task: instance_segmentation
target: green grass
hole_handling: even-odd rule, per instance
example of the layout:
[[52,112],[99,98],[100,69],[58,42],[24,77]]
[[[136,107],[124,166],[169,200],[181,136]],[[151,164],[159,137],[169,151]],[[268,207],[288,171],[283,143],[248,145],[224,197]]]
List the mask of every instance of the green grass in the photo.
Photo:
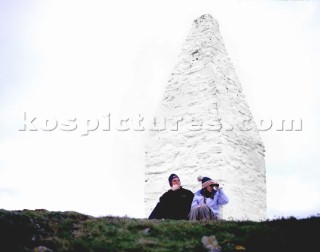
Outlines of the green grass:
[[236,251],[236,245],[240,245],[248,251],[256,252],[263,251],[298,251],[303,252],[318,251],[318,231],[320,227],[320,217],[314,217],[298,220],[294,218],[283,219],[261,222],[241,221],[196,222],[180,221],[135,219],[114,217],[106,217],[96,218],[73,212],[51,212],[44,210],[34,210],[12,211],[0,210],[0,251],[8,252],[21,251],[34,251],[34,247],[44,246],[54,251],[69,251],[86,252],[97,251],[101,252],[110,251],[208,251],[202,246],[201,237],[215,235],[223,252]]

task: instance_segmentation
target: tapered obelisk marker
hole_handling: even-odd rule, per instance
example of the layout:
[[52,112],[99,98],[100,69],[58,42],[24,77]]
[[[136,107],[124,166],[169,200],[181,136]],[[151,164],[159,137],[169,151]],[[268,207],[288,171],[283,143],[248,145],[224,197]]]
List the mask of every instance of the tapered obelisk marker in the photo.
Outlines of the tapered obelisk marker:
[[261,220],[266,217],[266,183],[264,153],[264,147],[242,91],[240,83],[233,66],[229,58],[219,31],[218,24],[210,15],[204,15],[194,21],[192,28],[184,44],[178,63],[175,67],[166,88],[165,94],[155,118],[146,146],[146,167],[145,192],[146,214],[149,215],[162,193],[169,189],[167,177],[172,173],[178,174],[184,187],[194,192],[200,188],[201,184],[196,180],[198,175],[207,176],[220,182],[229,198],[229,204],[225,205],[221,211],[223,219],[239,219]]

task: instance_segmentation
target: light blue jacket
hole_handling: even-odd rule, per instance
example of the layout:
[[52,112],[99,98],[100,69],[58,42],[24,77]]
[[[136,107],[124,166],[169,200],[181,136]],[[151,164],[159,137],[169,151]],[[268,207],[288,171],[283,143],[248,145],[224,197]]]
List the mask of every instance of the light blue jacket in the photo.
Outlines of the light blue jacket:
[[[206,198],[206,205],[211,208],[211,209],[218,219],[220,219],[219,208],[222,205],[224,205],[228,203],[229,202],[228,198],[225,193],[224,193],[222,188],[217,191],[216,191],[213,199],[209,198]],[[204,203],[204,196],[200,193],[201,189],[194,194],[194,197],[192,203],[191,208],[194,208],[198,206],[199,205],[203,205]]]

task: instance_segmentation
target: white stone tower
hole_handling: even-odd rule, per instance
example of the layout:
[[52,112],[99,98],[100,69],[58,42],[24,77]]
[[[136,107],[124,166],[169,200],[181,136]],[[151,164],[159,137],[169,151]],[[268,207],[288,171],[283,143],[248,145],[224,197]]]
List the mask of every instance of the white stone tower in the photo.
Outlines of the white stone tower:
[[180,178],[184,187],[194,192],[200,189],[201,185],[197,180],[198,175],[206,176],[218,181],[223,187],[225,192],[228,196],[230,202],[221,209],[223,219],[248,220],[262,220],[266,218],[266,183],[264,153],[264,147],[242,91],[240,83],[233,66],[229,58],[219,31],[218,23],[209,15],[204,15],[194,21],[190,32],[185,42],[177,64],[174,69],[168,82],[164,97],[158,110],[146,145],[146,168],[145,191],[146,214],[149,215],[162,193],[169,189],[168,176],[172,173],[176,173]]

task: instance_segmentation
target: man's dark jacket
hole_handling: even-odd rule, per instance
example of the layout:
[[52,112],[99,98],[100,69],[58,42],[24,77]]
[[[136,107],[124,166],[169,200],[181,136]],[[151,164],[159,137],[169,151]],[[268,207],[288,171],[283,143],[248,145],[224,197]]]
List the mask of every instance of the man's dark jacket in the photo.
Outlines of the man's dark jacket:
[[190,212],[192,202],[194,195],[190,190],[185,189],[181,187],[180,189],[174,191],[170,190],[163,194],[160,198],[160,200],[150,215],[148,219],[165,219],[184,220],[188,220],[189,218],[188,216]]

